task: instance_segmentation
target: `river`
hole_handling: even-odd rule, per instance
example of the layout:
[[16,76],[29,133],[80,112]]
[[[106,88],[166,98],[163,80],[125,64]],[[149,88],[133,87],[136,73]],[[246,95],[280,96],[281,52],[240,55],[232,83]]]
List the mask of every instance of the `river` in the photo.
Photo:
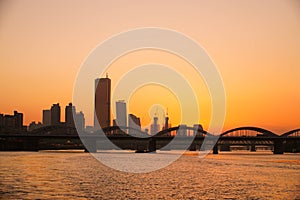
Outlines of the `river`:
[[[196,152],[187,152],[177,160],[165,168],[149,173],[128,173],[115,170],[104,165],[88,153],[73,151],[42,151],[40,152],[0,152],[0,199],[7,199],[300,199],[300,154],[294,154],[274,155],[270,152],[235,152],[221,153],[217,155],[210,154],[200,159]],[[153,156],[158,156],[162,159],[173,152],[158,153]],[[116,154],[110,152],[102,153],[113,159]],[[139,154],[139,156],[147,160],[148,154]]]

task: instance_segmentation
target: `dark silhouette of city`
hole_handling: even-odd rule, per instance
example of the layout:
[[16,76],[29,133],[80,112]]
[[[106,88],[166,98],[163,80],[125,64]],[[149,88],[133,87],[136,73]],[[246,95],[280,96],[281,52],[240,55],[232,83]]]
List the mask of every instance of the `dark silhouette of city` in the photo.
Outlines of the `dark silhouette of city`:
[[[15,111],[13,115],[4,114],[0,114],[0,150],[23,150],[33,151],[45,149],[85,149],[91,152],[107,148],[102,146],[97,145],[97,140],[103,139],[99,133],[103,133],[113,144],[122,149],[136,150],[136,152],[154,152],[158,149],[162,149],[172,141],[176,136],[184,140],[187,138],[191,139],[191,143],[187,149],[193,151],[200,150],[202,145],[207,145],[201,150],[212,149],[215,155],[219,151],[230,151],[239,148],[255,151],[260,148],[271,150],[276,154],[282,154],[285,152],[300,152],[300,129],[292,130],[281,135],[276,134],[268,130],[257,127],[239,127],[224,132],[217,135],[209,133],[203,129],[202,124],[195,124],[191,127],[183,124],[171,127],[168,114],[167,112],[161,129],[158,123],[158,116],[154,115],[153,122],[150,127],[150,133],[148,129],[142,130],[140,118],[132,113],[127,114],[126,103],[123,99],[116,102],[116,119],[113,119],[111,124],[111,80],[107,77],[95,79],[95,107],[94,126],[85,126],[85,119],[83,111],[77,112],[75,106],[70,102],[65,108],[65,122],[61,121],[61,107],[58,103],[54,104],[48,109],[42,110],[42,122],[31,122],[28,127],[23,125],[23,114]],[[82,143],[82,141],[89,141],[89,150]],[[209,139],[210,143],[204,142],[205,138]],[[178,146],[173,148],[182,149]]]

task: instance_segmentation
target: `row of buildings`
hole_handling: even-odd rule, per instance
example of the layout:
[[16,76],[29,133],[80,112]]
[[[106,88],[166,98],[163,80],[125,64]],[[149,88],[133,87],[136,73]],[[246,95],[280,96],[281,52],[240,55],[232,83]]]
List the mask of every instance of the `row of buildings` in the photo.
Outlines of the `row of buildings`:
[[[136,129],[141,131],[141,122],[139,117],[131,113],[127,114],[127,108],[125,100],[120,100],[116,102],[116,118],[111,121],[111,80],[106,75],[106,78],[100,78],[95,80],[95,97],[94,104],[95,108],[94,117],[94,126],[89,126],[85,127],[85,119],[84,115],[81,111],[77,113],[75,106],[70,103],[65,108],[65,119],[64,123],[61,119],[61,108],[59,103],[53,104],[50,109],[42,110],[42,122],[31,122],[28,127],[23,125],[23,114],[16,111],[14,111],[14,115],[6,115],[0,114],[0,130],[6,129],[13,130],[24,130],[28,129],[29,131],[45,126],[58,126],[75,127],[75,123],[78,131],[84,131],[82,130],[92,131],[96,131],[102,128],[113,126],[128,127]],[[153,121],[150,127],[150,131],[147,129],[143,130],[152,136],[161,130],[160,125],[158,122],[158,118],[156,115],[153,117]],[[165,122],[162,126],[162,130],[170,128],[168,113],[165,118]]]
[[[104,78],[99,78],[95,80],[95,99],[94,101],[95,105],[94,126],[94,130],[111,126],[111,80],[107,76]],[[141,130],[141,123],[140,118],[131,113],[127,115],[126,103],[123,99],[116,102],[116,119],[112,119],[112,125],[114,126],[129,127]],[[143,131],[149,132],[148,134],[153,135],[161,130],[167,129],[171,127],[169,120],[168,113],[167,113],[162,126],[162,129],[160,128],[160,124],[158,122],[158,117],[154,115],[152,123],[150,127],[150,131],[147,129]],[[189,134],[184,127],[188,127],[185,125],[181,125],[182,129],[181,128],[178,134],[181,135],[189,135]],[[202,125],[200,124],[195,124],[194,127],[195,130],[199,130],[197,129],[203,130]],[[197,131],[191,134],[190,135],[195,135]]]
[[85,128],[85,118],[83,112],[76,112],[76,108],[70,102],[65,108],[65,120],[63,123],[61,120],[61,108],[58,102],[57,104],[53,104],[50,109],[43,110],[42,113],[42,123],[31,122],[29,125],[28,129],[29,131],[44,126],[55,126],[64,125],[68,127],[75,127],[75,122],[76,124],[76,128],[82,132]]
[[46,126],[60,126],[75,127],[75,122],[76,124],[76,128],[82,132],[85,128],[85,119],[84,114],[80,111],[81,112],[76,112],[76,108],[70,102],[65,108],[65,120],[63,123],[61,120],[61,109],[59,103],[55,104],[53,104],[50,109],[42,111],[42,123],[40,122],[31,122],[28,127],[24,125],[23,124],[23,113],[20,113],[16,111],[15,110],[13,115],[5,114],[0,114],[0,131],[9,132],[14,132],[29,131]]
[[[95,108],[94,125],[94,129],[96,130],[107,127],[111,126],[111,78],[110,80],[106,75],[106,78],[100,78],[95,80]],[[116,119],[112,119],[112,125],[114,126],[129,127],[141,130],[141,123],[140,118],[135,115],[131,113],[127,115],[126,103],[123,99],[116,102]],[[160,126],[158,123],[158,118],[159,117],[155,116],[151,125],[150,130],[151,135],[155,134],[160,130]],[[163,127],[165,129],[170,128],[169,120],[168,116],[165,116],[165,123]],[[148,132],[149,130],[147,129],[144,131]]]
[[[101,128],[103,128],[111,126],[111,79],[109,79],[107,75],[106,78],[100,78],[95,80],[95,107],[94,126],[94,130],[99,130],[101,126]],[[132,128],[136,129],[141,130],[141,125],[140,118],[136,116],[133,114],[128,114],[127,116],[126,102],[122,100],[116,102],[116,119],[112,119],[112,125],[115,126],[127,127],[127,125]],[[127,117],[128,115],[128,119],[127,121]]]

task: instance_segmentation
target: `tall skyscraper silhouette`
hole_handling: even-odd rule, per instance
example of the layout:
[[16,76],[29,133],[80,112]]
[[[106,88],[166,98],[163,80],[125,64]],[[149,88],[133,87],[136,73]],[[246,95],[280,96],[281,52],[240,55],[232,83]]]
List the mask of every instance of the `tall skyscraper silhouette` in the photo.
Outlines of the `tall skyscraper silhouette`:
[[150,131],[151,135],[155,135],[159,130],[160,127],[158,123],[158,117],[156,116],[154,116],[153,120],[153,124],[151,124],[151,130]]
[[21,128],[23,127],[23,113],[19,113],[16,111],[14,111],[14,115],[15,121],[14,119],[15,123],[15,127],[20,129]]
[[51,111],[49,110],[43,110],[43,117],[42,122],[43,126],[47,126],[51,125]]
[[116,122],[118,126],[127,126],[127,115],[126,104],[124,100],[121,100],[116,102]]
[[59,103],[55,104],[53,104],[51,108],[51,125],[58,125],[62,124],[60,122],[60,115],[61,111]]
[[81,112],[76,113],[75,117],[76,127],[78,131],[84,131],[85,127],[85,118],[83,112],[79,111]]
[[[129,127],[134,129],[141,130],[141,125],[140,118],[136,116],[133,114],[129,114],[128,117],[128,125]],[[129,133],[129,134],[134,135],[139,134],[139,132],[134,130],[130,130]]]
[[68,106],[66,106],[65,111],[65,121],[66,125],[70,127],[74,127],[75,126],[74,121],[73,114],[73,112],[75,116],[76,111],[75,106],[71,105],[73,104],[71,103],[70,102]]
[[111,108],[111,99],[110,101],[111,95],[111,80],[110,80],[107,75],[106,78],[102,78],[98,79],[95,80],[95,105],[94,124],[94,129],[97,130],[101,128],[109,127],[110,125],[110,121],[111,111],[110,106]]
[[169,127],[169,123],[168,110],[166,113],[165,120],[165,124],[163,128],[164,129],[168,129]]
[[134,128],[140,130],[141,130],[141,125],[140,118],[136,116],[133,114],[129,114],[128,117],[128,126],[132,128]]

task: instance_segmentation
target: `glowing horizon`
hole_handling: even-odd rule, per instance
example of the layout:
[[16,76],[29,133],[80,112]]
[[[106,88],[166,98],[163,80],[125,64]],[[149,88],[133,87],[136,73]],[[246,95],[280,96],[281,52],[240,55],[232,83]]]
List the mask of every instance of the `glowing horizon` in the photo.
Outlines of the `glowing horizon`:
[[[0,113],[7,114],[12,114],[14,110],[24,113],[24,124],[28,125],[32,121],[42,121],[42,109],[49,109],[53,103],[61,103],[61,118],[64,122],[64,108],[72,99],[73,86],[78,72],[82,63],[88,55],[97,45],[113,35],[133,28],[151,26],[173,29],[187,35],[204,47],[217,66],[222,76],[227,98],[227,111],[224,130],[242,126],[258,126],[278,133],[282,133],[299,127],[300,103],[300,66],[300,25],[300,7],[298,2],[292,0],[284,1],[237,1],[230,5],[225,1],[213,2],[192,1],[188,4],[180,1],[168,1],[153,3],[145,1],[134,1],[130,3],[119,1],[114,1],[102,3],[94,2],[87,4],[70,1],[66,1],[58,6],[50,1],[40,1],[32,0],[27,2],[17,1],[0,1],[0,63],[2,75],[0,81],[1,98]],[[178,71],[188,79],[196,93],[201,113],[200,122],[206,129],[210,121],[211,109],[209,93],[203,81],[199,83],[200,78],[189,66],[185,61],[167,52],[147,50],[130,53],[113,62],[107,71],[112,81],[112,89],[124,73],[140,65],[150,63],[159,63],[167,65]],[[180,122],[180,112],[174,96],[163,88],[146,86],[133,93],[130,102],[126,102],[129,110],[126,112],[135,114],[141,118],[143,125],[149,124],[149,110],[153,104],[157,103],[158,99],[147,97],[147,102],[143,98],[144,94],[167,93],[166,98],[160,103],[169,109],[170,122],[173,126]],[[93,125],[93,116],[86,116],[87,125]]]

